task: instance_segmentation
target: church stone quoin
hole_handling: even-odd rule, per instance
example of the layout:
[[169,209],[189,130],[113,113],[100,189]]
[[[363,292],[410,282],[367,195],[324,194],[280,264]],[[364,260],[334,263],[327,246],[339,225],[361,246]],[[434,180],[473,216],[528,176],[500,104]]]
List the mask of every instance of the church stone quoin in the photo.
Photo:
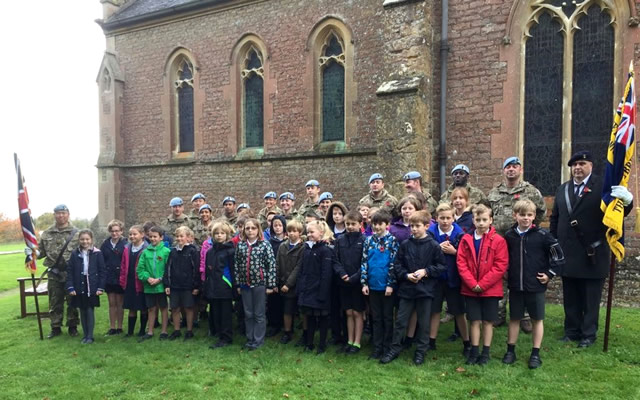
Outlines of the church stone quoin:
[[[410,170],[419,170],[425,178],[425,187],[439,196],[440,65],[442,1],[426,0],[293,1],[289,0],[102,0],[106,52],[97,76],[100,103],[99,222],[103,226],[114,216],[130,224],[151,220],[159,221],[169,213],[168,200],[177,195],[187,200],[201,190],[215,209],[227,194],[261,209],[263,194],[270,190],[295,192],[299,204],[304,199],[304,183],[311,178],[319,180],[322,188],[352,207],[367,190],[367,178],[376,171],[384,173],[388,189],[397,197],[403,194],[402,174]],[[525,179],[545,188],[549,206],[553,203],[551,189],[568,178],[567,153],[586,145],[600,152],[603,143],[595,127],[608,139],[611,114],[621,94],[627,64],[640,61],[637,4],[632,0],[497,0],[475,1],[449,0],[446,106],[446,177],[454,164],[465,163],[472,169],[470,183],[487,191],[501,180],[501,164],[507,156],[518,155],[525,161]],[[621,283],[615,296],[625,305],[640,293],[640,271],[635,260],[640,244],[637,234],[627,231],[628,258],[620,268]],[[627,225],[634,226],[634,214]]]

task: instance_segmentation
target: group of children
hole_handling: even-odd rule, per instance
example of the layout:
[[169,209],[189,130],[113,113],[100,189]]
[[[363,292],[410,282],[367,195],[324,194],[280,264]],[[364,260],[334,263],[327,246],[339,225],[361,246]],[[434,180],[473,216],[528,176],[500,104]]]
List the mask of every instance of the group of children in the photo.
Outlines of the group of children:
[[[308,351],[326,352],[330,327],[335,343],[344,331],[345,341],[340,350],[350,355],[360,352],[364,327],[369,323],[373,350],[369,357],[388,364],[415,341],[414,364],[423,365],[426,351],[435,349],[443,301],[455,318],[467,364],[483,365],[489,362],[494,322],[498,316],[498,301],[503,295],[503,275],[508,274],[510,314],[507,351],[502,361],[509,365],[516,361],[515,348],[521,320],[527,310],[533,321],[533,347],[528,364],[531,369],[541,366],[539,351],[543,335],[544,293],[548,282],[563,264],[562,252],[556,240],[547,232],[533,225],[536,207],[530,200],[518,200],[513,207],[516,224],[501,238],[492,226],[492,211],[485,204],[471,205],[465,188],[455,188],[449,201],[438,205],[433,218],[418,195],[402,198],[395,210],[360,208],[351,211],[343,204],[325,196],[324,220],[313,215],[302,220],[288,212],[267,214],[262,222],[253,216],[248,207],[233,221],[226,217],[211,219],[211,207],[199,204],[199,210],[210,211],[205,226],[208,234],[199,247],[193,229],[182,224],[168,238],[163,229],[151,223],[129,227],[128,242],[123,237],[123,223],[115,220],[108,224],[110,236],[99,249],[93,248],[93,235],[88,229],[79,233],[79,245],[70,258],[67,288],[81,312],[85,343],[93,343],[93,308],[99,305],[98,296],[106,291],[109,300],[110,336],[122,333],[124,308],[129,310],[127,336],[133,336],[139,311],[140,315],[139,341],[151,340],[160,314],[161,339],[174,340],[182,336],[181,325],[186,324],[185,341],[193,337],[194,318],[208,305],[209,334],[218,338],[210,347],[216,349],[233,343],[232,316],[238,316],[238,327],[246,336],[245,348],[251,352],[264,344],[265,338],[284,330],[279,343],[286,344],[294,340],[294,320],[299,314],[303,328],[299,343]],[[172,315],[173,331],[168,335],[169,307]]]

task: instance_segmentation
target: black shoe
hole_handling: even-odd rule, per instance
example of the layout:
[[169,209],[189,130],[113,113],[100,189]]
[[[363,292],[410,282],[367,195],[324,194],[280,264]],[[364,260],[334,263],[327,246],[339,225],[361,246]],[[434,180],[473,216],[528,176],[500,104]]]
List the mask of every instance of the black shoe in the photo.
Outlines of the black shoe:
[[123,333],[123,329],[116,329],[116,333],[114,334],[118,335]]
[[302,335],[299,339],[295,344],[295,347],[300,347],[305,346],[305,340],[304,336],[306,335]]
[[194,335],[193,331],[188,331],[185,333],[184,340],[185,341],[186,341],[193,338],[194,336]]
[[336,353],[348,353],[350,349],[352,346],[349,344],[347,344],[343,346],[338,348],[336,351]]
[[229,345],[230,343],[226,341],[221,340],[217,342],[216,343],[211,345],[210,348],[215,349],[225,347]]
[[416,351],[414,355],[414,359],[413,360],[415,365],[422,365],[424,362],[425,355],[423,352],[417,351]]
[[383,353],[382,351],[378,350],[376,350],[370,354],[368,358],[371,359],[380,359],[382,357]]
[[470,354],[467,358],[467,359],[465,363],[467,365],[477,365],[478,357]]
[[331,337],[328,341],[327,345],[336,345],[340,343],[340,340],[334,337]]
[[146,334],[146,332],[142,330],[138,332],[137,336],[140,337],[144,337]]
[[51,339],[55,337],[60,336],[62,333],[61,328],[57,327],[53,328],[52,328],[51,332],[47,335],[47,339]]
[[73,326],[68,328],[68,334],[73,337],[74,337],[78,336],[78,332],[77,327]]
[[304,349],[302,350],[305,352],[310,352],[314,350],[314,346],[312,345],[305,345]]
[[403,347],[403,349],[408,349],[412,347],[414,338],[412,337],[405,337],[405,338],[402,343]]
[[179,330],[174,330],[171,335],[170,335],[168,339],[171,341],[172,341],[180,337],[181,335],[181,331]]
[[433,344],[428,344],[427,346],[427,350],[429,351],[433,351],[437,350],[436,344],[435,343]]
[[109,329],[107,333],[106,332],[105,336],[110,336],[115,335],[117,334],[117,330],[115,329]]
[[85,344],[92,344],[94,343],[94,339],[92,338],[86,338]]
[[454,332],[454,333],[451,334],[447,339],[448,342],[454,342],[458,340],[459,337],[461,336]]
[[593,345],[595,341],[594,339],[582,339],[577,346],[579,348],[587,348]]
[[482,366],[487,365],[490,359],[490,356],[488,355],[481,354],[477,359],[476,364]]
[[355,347],[357,346],[350,345],[348,350],[344,352],[347,354],[350,355],[356,354],[360,352],[360,347]]
[[513,364],[516,360],[516,354],[513,352],[507,351],[503,357],[502,362],[502,363],[507,364]]
[[169,337],[170,336],[166,333],[161,333],[159,336],[159,340],[167,340]]
[[288,344],[292,339],[292,337],[290,333],[286,332],[281,336],[280,343],[283,344]]
[[574,341],[578,341],[579,340],[566,335],[557,340],[560,340],[558,341],[566,343]]
[[391,351],[390,351],[384,355],[380,360],[379,362],[382,364],[387,364],[391,362],[397,358],[399,354]]
[[145,334],[137,341],[140,343],[144,342],[145,340],[152,339],[153,337],[153,335],[151,334]]
[[531,369],[535,369],[541,366],[542,364],[542,362],[539,356],[537,356],[531,355],[528,362],[528,368]]
[[326,346],[318,346],[316,353],[316,355],[318,355],[322,354],[326,352]]

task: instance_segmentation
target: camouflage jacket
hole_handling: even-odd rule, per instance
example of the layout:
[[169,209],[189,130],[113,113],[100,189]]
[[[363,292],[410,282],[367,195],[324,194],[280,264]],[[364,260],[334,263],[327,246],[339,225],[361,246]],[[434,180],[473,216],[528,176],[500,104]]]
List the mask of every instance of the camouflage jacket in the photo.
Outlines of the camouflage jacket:
[[314,212],[318,213],[318,206],[319,206],[317,202],[310,201],[309,199],[306,199],[304,203],[298,208],[297,213],[298,215],[304,219],[305,215],[309,210],[313,210]]
[[52,270],[48,275],[50,279],[63,282],[66,282],[66,266],[73,250],[78,247],[78,231],[74,236],[67,246],[59,263],[56,266],[56,261],[67,239],[75,228],[70,224],[64,228],[58,229],[55,224],[42,233],[39,244],[40,258],[45,258],[43,264]]
[[186,226],[193,229],[196,221],[192,220],[186,215],[184,214],[180,217],[176,218],[172,215],[168,216],[165,222],[162,226],[166,234],[174,238],[174,242],[173,245],[175,245],[175,230],[181,226]]
[[389,194],[387,190],[383,189],[379,197],[374,197],[371,191],[365,196],[359,200],[359,204],[365,204],[370,207],[377,207],[389,211],[390,213],[394,211],[399,201],[393,196]]
[[434,219],[435,217],[435,211],[438,205],[438,203],[434,197],[425,189],[423,189],[422,192],[425,197],[426,201],[426,210],[427,208]]
[[[484,192],[480,189],[474,186],[468,184],[464,186],[468,192],[471,204],[477,204],[482,200],[486,199]],[[451,202],[450,198],[453,191],[456,187],[453,183],[441,194],[440,203],[449,203]]]
[[261,225],[263,230],[267,229],[268,228],[267,219],[267,214],[269,211],[273,211],[280,215],[282,214],[282,210],[279,207],[275,206],[270,210],[269,210],[265,207],[259,211],[258,217],[257,218]]
[[201,247],[204,242],[210,237],[210,229],[212,225],[211,221],[206,227],[201,220],[197,220],[193,229],[194,235],[194,239],[196,244]]
[[546,212],[546,205],[540,191],[531,184],[525,181],[522,181],[512,188],[508,188],[504,182],[493,188],[489,193],[487,198],[491,205],[493,212],[493,223],[497,231],[500,235],[504,235],[513,225],[516,221],[513,217],[513,206],[518,200],[529,199],[537,206],[535,224],[538,225],[544,220]]

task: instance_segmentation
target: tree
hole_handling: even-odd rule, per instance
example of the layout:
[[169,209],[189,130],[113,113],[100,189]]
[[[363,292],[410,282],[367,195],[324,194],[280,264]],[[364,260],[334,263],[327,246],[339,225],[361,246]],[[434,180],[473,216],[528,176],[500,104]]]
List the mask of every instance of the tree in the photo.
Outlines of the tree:
[[34,222],[35,224],[35,229],[38,231],[43,231],[45,230],[49,227],[54,224],[54,214],[51,212],[46,212],[48,213],[44,213],[36,218]]
[[0,243],[14,242],[19,241],[22,237],[22,231],[19,219],[10,219],[6,217],[3,213],[0,213]]

